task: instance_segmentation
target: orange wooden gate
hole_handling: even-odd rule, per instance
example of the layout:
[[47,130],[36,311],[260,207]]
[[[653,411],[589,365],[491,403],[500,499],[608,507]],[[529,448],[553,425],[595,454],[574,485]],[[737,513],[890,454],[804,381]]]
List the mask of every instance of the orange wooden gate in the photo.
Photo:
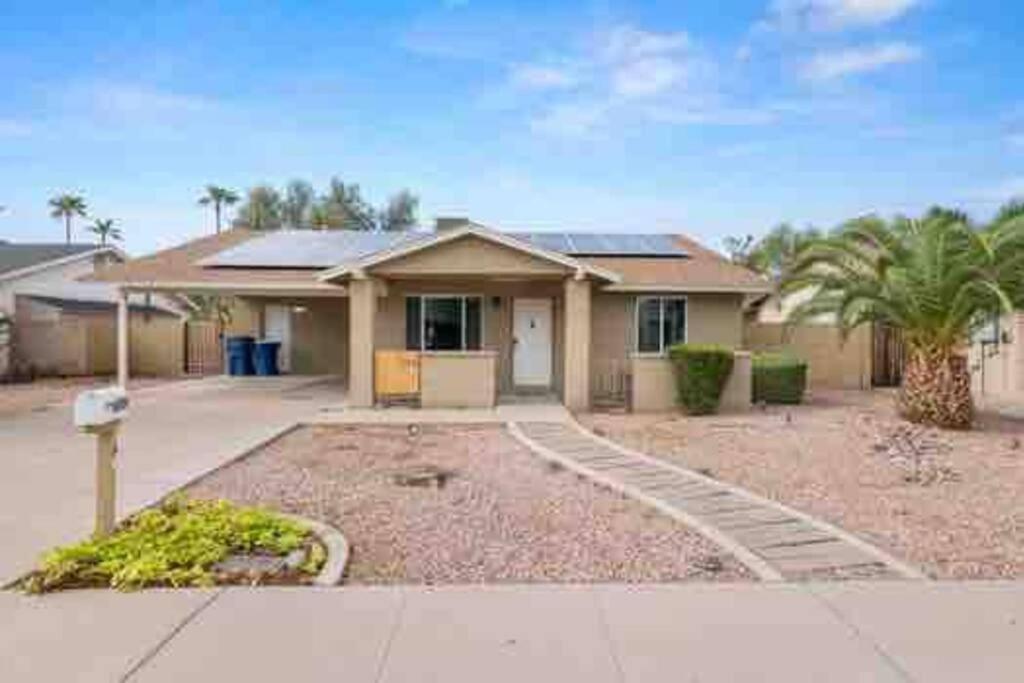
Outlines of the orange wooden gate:
[[409,397],[418,395],[420,391],[420,353],[413,351],[375,351],[374,383],[375,393],[378,399]]
[[223,362],[224,362],[219,333],[215,321],[187,321],[185,330],[186,334],[186,353],[185,370],[188,375],[210,375],[223,373]]

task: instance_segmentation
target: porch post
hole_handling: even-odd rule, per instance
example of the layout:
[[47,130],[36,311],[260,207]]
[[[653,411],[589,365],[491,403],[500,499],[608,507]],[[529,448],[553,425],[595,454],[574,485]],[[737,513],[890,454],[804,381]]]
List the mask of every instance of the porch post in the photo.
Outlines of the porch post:
[[127,389],[129,374],[129,293],[123,288],[118,290],[117,313],[117,385],[123,389]]
[[348,404],[354,407],[372,407],[374,403],[374,326],[376,314],[377,292],[374,280],[365,278],[352,278],[348,284],[350,313],[349,318],[349,361]]
[[563,396],[564,404],[571,410],[588,410],[590,405],[590,361],[591,339],[591,282],[580,274],[565,281],[564,318],[564,379]]

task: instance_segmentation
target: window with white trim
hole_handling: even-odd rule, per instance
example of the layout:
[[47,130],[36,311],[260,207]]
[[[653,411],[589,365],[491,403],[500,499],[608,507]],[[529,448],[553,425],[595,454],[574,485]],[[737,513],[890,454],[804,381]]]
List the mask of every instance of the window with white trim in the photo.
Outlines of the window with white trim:
[[481,296],[418,295],[406,297],[406,349],[411,350],[440,351],[447,350],[480,350],[482,346],[483,314],[483,302]]
[[672,345],[686,342],[687,334],[687,301],[685,297],[639,297],[637,301],[636,316],[636,333],[637,351],[641,353],[664,354]]

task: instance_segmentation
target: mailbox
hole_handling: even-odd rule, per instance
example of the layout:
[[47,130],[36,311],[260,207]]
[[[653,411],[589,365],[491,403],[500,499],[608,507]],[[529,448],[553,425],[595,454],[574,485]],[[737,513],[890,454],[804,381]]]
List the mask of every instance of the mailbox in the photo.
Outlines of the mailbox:
[[86,391],[79,394],[74,405],[74,422],[78,428],[87,431],[93,431],[114,425],[127,416],[128,398],[126,391],[119,387],[109,387],[101,389]]

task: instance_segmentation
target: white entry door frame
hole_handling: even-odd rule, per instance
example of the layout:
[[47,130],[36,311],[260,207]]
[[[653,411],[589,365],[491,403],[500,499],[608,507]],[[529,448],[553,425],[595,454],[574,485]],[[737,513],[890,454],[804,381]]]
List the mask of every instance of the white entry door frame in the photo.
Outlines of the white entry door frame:
[[290,306],[274,304],[266,304],[264,311],[264,338],[268,340],[277,341],[281,343],[278,359],[279,370],[286,373],[291,371],[290,363],[291,359],[292,337],[291,310]]
[[553,331],[553,301],[549,298],[513,298],[513,381],[515,386],[534,387],[550,387],[552,383]]

